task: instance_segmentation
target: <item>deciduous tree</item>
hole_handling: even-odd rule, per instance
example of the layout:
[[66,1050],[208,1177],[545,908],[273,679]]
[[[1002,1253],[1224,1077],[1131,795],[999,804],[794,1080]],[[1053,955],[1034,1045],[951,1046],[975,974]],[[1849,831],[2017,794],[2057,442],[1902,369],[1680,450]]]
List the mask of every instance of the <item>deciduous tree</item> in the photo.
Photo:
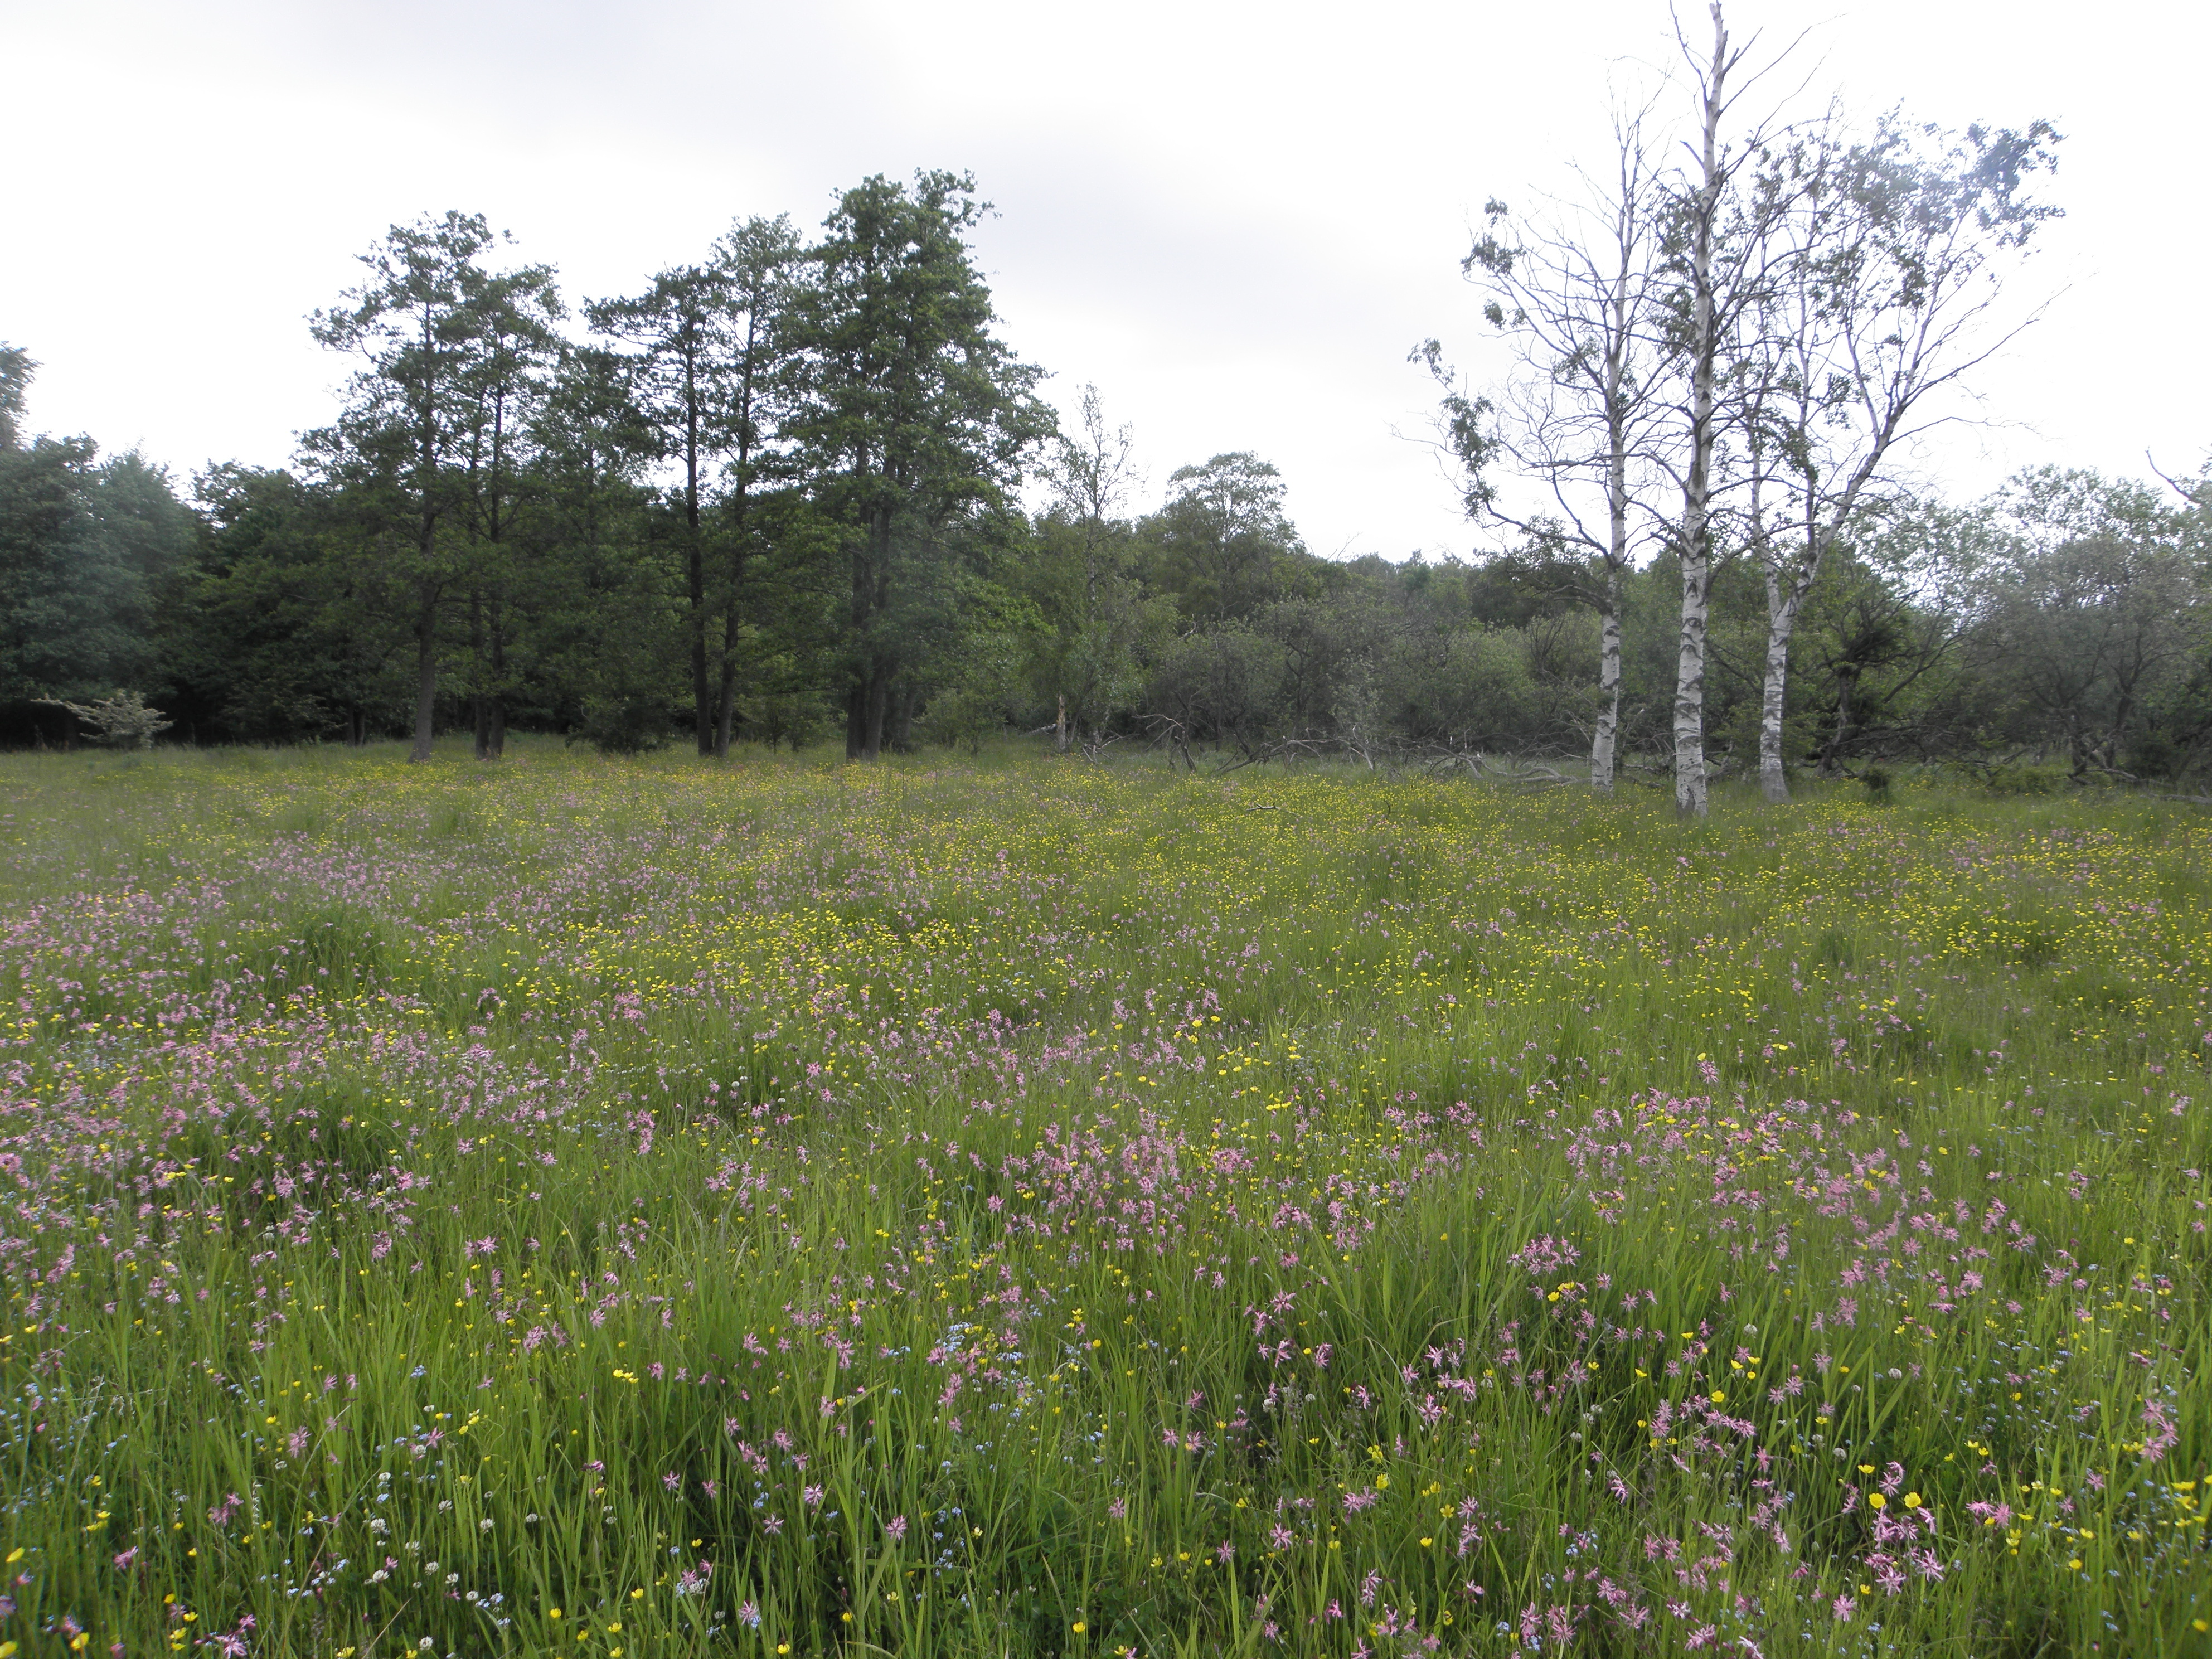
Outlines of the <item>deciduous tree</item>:
[[[1471,397],[1443,365],[1440,343],[1431,339],[1415,350],[1444,388],[1442,431],[1460,472],[1463,503],[1472,518],[1492,518],[1529,537],[1566,541],[1593,562],[1597,579],[1587,586],[1599,615],[1599,694],[1590,752],[1591,786],[1603,793],[1613,789],[1620,706],[1622,586],[1654,524],[1656,475],[1650,455],[1663,384],[1657,322],[1663,206],[1644,129],[1649,111],[1616,113],[1612,162],[1604,174],[1585,174],[1580,197],[1516,223],[1503,201],[1487,203],[1486,228],[1462,264],[1462,272],[1485,292],[1485,318],[1515,340],[1516,370],[1492,398]],[[1544,523],[1506,506],[1493,474],[1504,466],[1538,482],[1546,499]]]
[[2058,135],[2044,121],[2019,131],[1972,126],[1959,138],[1887,118],[1865,141],[1851,141],[1832,117],[1779,143],[1763,161],[1761,286],[1730,380],[1749,483],[1748,544],[1761,564],[1768,614],[1759,744],[1760,783],[1768,801],[1787,799],[1783,730],[1791,638],[1800,613],[1837,540],[1901,444],[1960,411],[1942,398],[2016,331],[1988,326],[2006,272],[2039,225],[2057,210],[2028,196],[2033,177],[2053,167]]

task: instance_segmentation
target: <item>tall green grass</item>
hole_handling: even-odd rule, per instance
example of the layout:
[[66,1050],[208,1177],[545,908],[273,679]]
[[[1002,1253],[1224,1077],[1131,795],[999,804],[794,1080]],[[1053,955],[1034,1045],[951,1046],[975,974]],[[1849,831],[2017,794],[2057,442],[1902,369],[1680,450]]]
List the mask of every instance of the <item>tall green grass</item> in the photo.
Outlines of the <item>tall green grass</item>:
[[2208,824],[2175,804],[1820,793],[1779,810],[1723,794],[1709,823],[1684,827],[1660,804],[1325,773],[1204,778],[1042,762],[600,761],[526,742],[501,769],[331,750],[5,761],[0,1262],[10,1316],[0,1348],[0,1652],[666,1654],[2145,1653],[2204,1650],[2206,1390]]

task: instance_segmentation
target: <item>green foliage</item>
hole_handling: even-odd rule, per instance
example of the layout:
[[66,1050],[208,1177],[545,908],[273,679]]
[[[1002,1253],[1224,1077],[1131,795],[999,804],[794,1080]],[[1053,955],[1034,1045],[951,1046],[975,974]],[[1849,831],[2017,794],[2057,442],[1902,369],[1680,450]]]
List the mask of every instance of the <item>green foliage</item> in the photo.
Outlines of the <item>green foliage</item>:
[[2121,771],[2123,760],[2148,750],[2159,770],[2170,777],[2187,769],[2184,751],[2202,743],[2207,730],[2198,708],[2206,663],[2212,662],[2212,617],[2203,599],[2204,568],[2191,553],[2188,515],[2140,484],[2048,467],[2021,475],[1993,504],[2007,539],[1985,575],[1984,616],[1972,643],[1977,665],[1996,697],[1995,735],[2066,756],[2076,777]]
[[141,692],[120,689],[109,696],[86,706],[56,699],[45,700],[52,706],[64,708],[88,730],[93,743],[106,747],[130,750],[150,749],[154,737],[171,727],[172,722],[163,718],[161,710],[150,707]]
[[1297,588],[1312,567],[1302,543],[1284,513],[1285,487],[1276,467],[1249,452],[1234,452],[1179,469],[1170,477],[1168,501],[1141,527],[1143,566],[1155,586],[1176,593],[1182,614],[1201,629],[1249,621],[1263,602]]
[[644,693],[611,690],[587,694],[582,702],[580,720],[574,735],[605,755],[639,755],[661,747],[668,738],[671,723],[668,701]]
[[495,273],[480,261],[498,243],[482,216],[451,212],[396,226],[362,258],[368,278],[310,322],[320,344],[363,359],[337,422],[306,437],[338,512],[332,551],[349,566],[344,586],[411,637],[414,754],[427,760],[435,721],[442,651],[452,650],[447,629],[463,627],[482,754],[487,751],[504,690],[505,592],[515,577],[508,535],[527,416],[555,346],[551,326],[562,313],[550,266],[526,266]]
[[21,442],[21,422],[27,410],[27,389],[36,368],[25,349],[0,342],[0,451],[17,448]]
[[404,624],[386,609],[382,585],[348,558],[351,517],[328,489],[285,471],[265,471],[225,465],[196,479],[196,495],[210,528],[206,558],[182,592],[163,654],[175,705],[204,736],[261,741],[295,741],[337,730],[355,744],[395,729],[404,720]]
[[[1648,777],[1670,750],[1681,571],[1667,549],[1614,576],[1611,540],[1561,518],[1518,524],[1518,542],[1481,558],[1322,559],[1303,545],[1275,466],[1242,451],[1175,470],[1157,511],[1138,511],[1133,437],[1085,387],[1076,429],[1057,434],[1028,366],[1003,341],[969,242],[987,209],[962,175],[930,173],[847,191],[811,246],[785,219],[752,218],[634,295],[585,307],[595,340],[564,343],[550,267],[491,268],[495,240],[481,217],[456,214],[394,228],[365,258],[365,281],[313,323],[318,337],[362,361],[337,421],[309,436],[296,471],[210,466],[187,508],[159,471],[129,455],[102,463],[89,440],[22,439],[28,356],[0,349],[0,738],[59,740],[44,706],[142,685],[191,742],[367,741],[468,725],[480,760],[498,757],[507,724],[637,754],[690,720],[702,755],[726,756],[734,739],[803,745],[838,719],[855,757],[938,739],[976,753],[1000,732],[1047,732],[1095,757],[1119,743],[1218,747],[1223,765],[1279,756],[1391,767],[1586,753],[1606,714],[1596,684],[1600,605],[1617,598],[1621,637],[1618,751],[1625,779]],[[2043,471],[1977,504],[1862,495],[1804,599],[1790,647],[1783,758],[1833,779],[1875,764],[1944,762],[2003,780],[2062,757],[2069,786],[2135,781],[2191,793],[2212,763],[2212,555],[2202,480],[2173,480],[2172,495],[2089,473]],[[1768,617],[1754,526],[1725,520],[1716,531],[1705,708],[1709,752],[1724,775],[1759,753]],[[2037,132],[1981,134],[1945,162],[1975,191],[2037,212],[2016,190],[2049,159]],[[1860,183],[1884,214],[1953,173],[1912,174],[1904,143]],[[1492,276],[1525,276],[1522,251],[1496,242],[1475,263]],[[1030,516],[1012,505],[1025,474],[1046,493]]]
[[198,551],[201,528],[176,497],[165,471],[131,453],[100,464],[90,440],[34,437],[27,447],[18,441],[26,392],[35,366],[20,349],[0,347],[0,708],[62,698],[93,699],[122,684],[149,682],[156,670],[156,637],[165,605],[191,569]]
[[941,629],[952,586],[943,555],[945,539],[960,521],[1002,502],[1030,451],[1051,431],[1052,417],[1033,392],[1042,371],[1022,362],[994,334],[990,294],[973,261],[967,237],[989,207],[975,198],[973,179],[949,172],[920,172],[911,189],[877,175],[843,194],[810,255],[812,279],[796,294],[792,323],[799,357],[786,433],[843,540],[851,573],[842,648],[849,755],[872,759],[913,716],[915,635]]

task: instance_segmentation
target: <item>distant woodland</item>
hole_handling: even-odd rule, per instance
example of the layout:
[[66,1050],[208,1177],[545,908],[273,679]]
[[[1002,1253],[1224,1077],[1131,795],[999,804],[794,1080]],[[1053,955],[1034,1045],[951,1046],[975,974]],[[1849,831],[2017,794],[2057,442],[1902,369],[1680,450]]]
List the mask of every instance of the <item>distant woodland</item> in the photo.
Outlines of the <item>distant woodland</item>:
[[1063,425],[999,326],[969,244],[983,205],[963,175],[866,179],[815,230],[757,217],[628,295],[573,301],[549,265],[515,264],[483,217],[455,212],[391,228],[310,327],[355,373],[286,469],[216,464],[185,482],[134,453],[104,457],[90,438],[37,434],[32,349],[0,347],[0,742],[60,746],[116,729],[197,744],[409,741],[461,731],[488,759],[520,728],[620,750],[842,741],[850,757],[1020,732],[1074,754],[1156,744],[1196,766],[1270,757],[1451,765],[1477,755],[1572,758],[1597,781],[1672,782],[1690,811],[1713,775],[1850,774],[1902,760],[2199,788],[2212,756],[2212,492],[2203,474],[2150,483],[2045,468],[1967,503],[1899,483],[1899,454],[1921,418],[2004,337],[1984,313],[2039,222],[2058,137],[2044,125],[1948,136],[1894,124],[1854,134],[1831,120],[1729,133],[1733,46],[1691,50],[1684,124],[1631,111],[1587,200],[1527,216],[1495,202],[1465,271],[1518,368],[1495,384],[1466,384],[1434,341],[1414,354],[1439,380],[1437,445],[1458,476],[1480,556],[1327,560],[1302,544],[1274,465],[1241,450],[1189,459],[1153,494],[1096,388]]

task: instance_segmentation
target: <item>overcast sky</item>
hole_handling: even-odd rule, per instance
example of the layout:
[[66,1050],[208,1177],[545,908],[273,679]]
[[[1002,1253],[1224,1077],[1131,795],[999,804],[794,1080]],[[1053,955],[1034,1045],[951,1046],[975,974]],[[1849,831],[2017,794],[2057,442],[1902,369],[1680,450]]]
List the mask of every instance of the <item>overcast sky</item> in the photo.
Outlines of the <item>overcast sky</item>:
[[[1309,5],[1142,0],[1097,8],[969,0],[332,0],[328,3],[0,0],[9,184],[0,220],[0,335],[40,360],[30,424],[143,451],[184,474],[214,459],[283,465],[299,431],[327,420],[345,365],[312,344],[303,319],[356,280],[355,258],[392,222],[457,207],[514,233],[517,257],[556,264],[571,301],[635,289],[653,270],[697,258],[734,216],[781,211],[817,226],[836,190],[872,173],[965,168],[1000,211],[978,240],[1010,344],[1053,373],[1047,391],[1064,410],[1094,380],[1113,418],[1133,422],[1154,502],[1173,468],[1224,450],[1251,449],[1282,468],[1292,515],[1317,552],[1466,552],[1476,541],[1419,437],[1433,399],[1406,352],[1428,334],[1480,373],[1483,330],[1456,266],[1483,199],[1565,188],[1568,161],[1602,155],[1608,86],[1649,75],[1672,55],[1663,3]],[[2067,209],[2014,291],[2051,300],[2044,317],[1980,377],[1984,425],[1954,429],[1915,463],[1951,495],[1973,495],[2027,463],[2192,470],[2212,443],[2212,350],[2194,306],[2212,258],[2197,167],[2212,15],[2204,7],[1848,0],[1835,9],[1733,0],[1731,27],[1779,45],[1808,30],[1798,75],[1866,115],[1893,105],[1947,125],[2052,118],[2068,137],[2052,194]]]

